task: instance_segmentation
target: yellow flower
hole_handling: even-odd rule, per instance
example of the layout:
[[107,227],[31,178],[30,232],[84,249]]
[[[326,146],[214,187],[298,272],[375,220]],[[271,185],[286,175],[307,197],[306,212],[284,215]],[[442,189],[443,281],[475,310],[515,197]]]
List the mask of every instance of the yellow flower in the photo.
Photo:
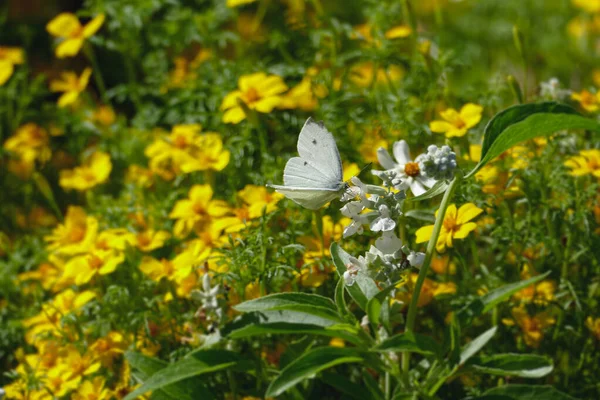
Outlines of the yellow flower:
[[115,271],[117,267],[123,262],[125,258],[123,254],[115,250],[110,250],[92,249],[86,254],[75,257],[66,262],[64,276],[74,279],[75,284],[80,286],[90,282],[91,279],[98,275],[106,275]]
[[313,111],[317,108],[318,102],[313,89],[313,85],[310,78],[304,78],[299,84],[289,90],[282,98],[281,104],[277,108],[284,109],[299,109],[303,111]]
[[223,148],[223,143],[219,134],[212,132],[200,133],[202,126],[195,124],[174,126],[170,134],[165,138],[159,138],[146,148],[145,153],[150,160],[149,164],[150,170],[166,180],[170,180],[180,173],[189,173],[197,171],[205,171],[210,169],[220,171],[226,167],[230,159],[230,152]]
[[586,323],[585,323],[588,328],[596,338],[596,339],[600,340],[600,318],[593,318],[590,316],[586,319]]
[[437,255],[432,258],[431,265],[432,270],[436,273],[440,275],[456,275],[456,264],[450,260],[450,256],[446,255],[441,256]]
[[69,206],[63,223],[55,228],[52,233],[44,238],[48,244],[47,249],[50,251],[55,251],[60,254],[71,255],[82,253],[90,249],[96,239],[98,228],[98,221],[96,218],[87,216],[83,208],[75,206]]
[[103,14],[100,14],[95,17],[87,24],[83,27],[75,15],[71,13],[61,13],[46,25],[47,31],[53,36],[64,39],[56,48],[55,53],[58,58],[72,57],[78,54],[84,43],[85,39],[91,37],[99,30],[103,23],[105,18]]
[[600,150],[594,149],[589,150],[581,150],[578,156],[572,157],[563,163],[565,166],[571,169],[570,175],[575,176],[592,175],[600,179]]
[[13,47],[8,47],[0,46],[0,86],[4,85],[12,75],[14,71],[14,65],[19,64],[23,64],[24,60],[24,53],[21,48]]
[[[467,237],[469,233],[477,228],[477,224],[473,222],[469,222],[484,211],[477,207],[472,203],[463,204],[457,211],[456,205],[452,204],[448,206],[439,237],[435,247],[440,254],[445,251],[447,247],[453,247],[453,239],[463,239]],[[423,243],[430,239],[433,232],[434,225],[430,225],[419,228],[416,233],[417,238],[415,243]],[[437,211],[436,218],[439,211]]]
[[248,217],[251,219],[259,218],[264,214],[262,213],[268,214],[276,210],[278,202],[284,197],[281,193],[269,191],[265,186],[247,185],[237,193],[238,198],[248,205]]
[[249,4],[254,2],[258,0],[227,0],[226,3],[227,7],[234,8],[234,7],[238,7],[242,5]]
[[158,260],[152,257],[148,256],[144,256],[141,261],[139,267],[141,271],[154,281],[159,282],[163,277],[171,281],[174,277],[174,273],[176,272],[175,267],[171,261],[166,259]]
[[240,77],[238,83],[238,89],[226,95],[222,102],[220,109],[224,111],[223,122],[237,124],[247,117],[242,106],[237,102],[241,101],[251,110],[255,110],[261,113],[270,113],[274,108],[279,106],[282,102],[282,94],[289,89],[280,76],[274,75],[267,76],[265,73],[260,72]]
[[71,394],[71,400],[108,400],[112,398],[112,394],[110,390],[104,387],[105,383],[105,379],[101,376],[95,376],[92,381],[87,380],[81,383],[76,393]]
[[502,322],[508,326],[512,326],[516,324],[521,328],[524,341],[529,347],[537,348],[543,338],[544,332],[546,328],[555,324],[555,318],[551,316],[548,312],[541,312],[531,316],[523,306],[512,308],[512,315],[513,319],[503,319]]
[[140,250],[144,252],[148,252],[159,248],[164,246],[165,241],[169,239],[171,236],[169,232],[160,230],[156,231],[152,229],[149,229],[144,231],[140,232],[136,235],[136,240],[135,244]]
[[116,116],[114,111],[112,107],[104,105],[99,105],[92,115],[92,120],[104,126],[109,126],[113,124],[116,120]]
[[482,117],[483,107],[472,103],[468,103],[461,108],[460,112],[457,112],[454,108],[449,108],[441,112],[440,115],[444,120],[435,120],[430,123],[430,128],[432,132],[439,133],[445,133],[446,137],[461,137],[465,135],[469,129],[473,127],[479,123]]
[[63,397],[70,392],[76,389],[79,386],[81,379],[80,375],[73,378],[69,377],[69,371],[67,366],[62,365],[51,369],[43,380],[44,388],[58,398]]
[[591,13],[595,13],[600,12],[600,0],[572,0],[572,2],[574,6],[582,9],[587,12]]
[[49,137],[47,131],[43,128],[34,123],[27,123],[18,128],[13,136],[9,137],[3,145],[4,149],[14,155],[9,161],[8,167],[13,173],[22,178],[28,178],[34,170],[36,161],[44,163],[50,159],[51,155],[51,150],[49,146]]
[[115,358],[124,353],[128,346],[128,343],[124,336],[119,332],[115,331],[111,331],[104,337],[97,340],[89,347],[93,358],[99,360],[104,367],[111,368]]
[[55,296],[52,303],[56,310],[63,314],[65,314],[80,308],[96,297],[96,294],[93,292],[88,290],[77,293],[71,289],[67,289]]
[[361,88],[369,88],[373,83],[374,78],[377,85],[388,85],[403,78],[405,74],[404,69],[400,66],[392,64],[385,68],[379,68],[375,71],[375,65],[371,62],[366,62],[355,65],[351,69],[349,75],[350,81]]
[[411,35],[413,30],[409,27],[411,26],[404,25],[401,25],[393,27],[392,28],[385,32],[385,37],[388,39],[405,38]]
[[65,367],[64,370],[66,373],[68,379],[73,379],[89,375],[94,373],[100,369],[101,363],[93,359],[91,354],[82,355],[74,345],[69,345],[66,349],[66,356],[61,360],[61,364]]
[[60,80],[53,80],[50,84],[50,90],[54,92],[64,92],[59,98],[58,103],[58,107],[65,107],[74,103],[75,103],[81,93],[86,89],[92,72],[92,68],[85,68],[81,75],[79,77],[73,72],[63,72]]
[[588,112],[597,112],[600,108],[600,92],[594,94],[584,89],[578,93],[576,92],[572,93],[571,98],[579,103],[584,110]]
[[195,185],[190,189],[188,199],[178,201],[169,215],[169,218],[177,220],[174,227],[174,234],[178,237],[185,237],[194,229],[201,231],[210,224],[213,220],[224,216],[230,212],[227,203],[221,200],[213,200],[213,190],[210,185]]
[[84,164],[71,170],[64,170],[60,172],[59,185],[65,189],[74,189],[80,191],[84,191],[92,188],[107,181],[108,178],[112,169],[112,165],[109,154],[99,151],[95,151]]

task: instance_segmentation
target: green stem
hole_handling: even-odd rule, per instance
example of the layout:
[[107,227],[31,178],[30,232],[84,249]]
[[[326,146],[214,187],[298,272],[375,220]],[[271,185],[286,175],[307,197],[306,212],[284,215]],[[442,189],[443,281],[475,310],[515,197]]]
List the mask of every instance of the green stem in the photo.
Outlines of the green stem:
[[[453,193],[463,177],[462,172],[458,170],[445,193],[439,208],[432,234],[427,246],[425,258],[423,264],[420,269],[419,273],[412,295],[407,316],[405,332],[413,332],[416,319],[417,310],[417,306],[421,290],[429,269],[436,247],[437,241],[441,231],[446,211],[450,203]],[[405,373],[409,371],[410,357],[410,352],[404,352],[402,360],[402,368]]]
[[104,81],[102,77],[101,71],[98,63],[93,49],[89,43],[86,43],[83,49],[84,53],[90,62],[92,66],[94,79],[102,100],[105,104],[110,105],[106,91],[106,87]]

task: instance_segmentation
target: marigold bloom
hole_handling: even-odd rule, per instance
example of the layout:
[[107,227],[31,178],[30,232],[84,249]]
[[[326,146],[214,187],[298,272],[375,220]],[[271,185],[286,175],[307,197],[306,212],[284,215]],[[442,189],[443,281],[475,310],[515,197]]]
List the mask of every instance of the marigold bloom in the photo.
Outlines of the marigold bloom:
[[600,92],[594,93],[589,92],[589,91],[585,89],[578,93],[576,92],[572,93],[571,98],[579,103],[584,110],[588,112],[597,112],[600,108]]
[[100,14],[93,18],[90,22],[83,26],[75,15],[71,13],[62,13],[58,15],[46,25],[47,31],[53,36],[64,39],[56,48],[55,53],[58,58],[72,57],[78,54],[84,43],[85,39],[94,35],[100,28],[104,22],[105,16]]
[[125,259],[124,255],[120,252],[113,250],[107,250],[93,249],[86,254],[74,257],[68,261],[65,265],[64,275],[74,279],[75,284],[80,286],[90,282],[96,275],[106,275],[112,273]]
[[[453,247],[453,239],[463,239],[467,237],[469,233],[477,228],[477,224],[473,222],[469,222],[484,211],[477,207],[472,203],[463,204],[457,211],[456,205],[452,204],[448,206],[439,237],[435,247],[440,254],[445,251],[447,247]],[[416,235],[416,243],[423,243],[430,239],[433,232],[434,225],[428,225],[417,230]],[[439,211],[436,211],[436,218]]]
[[103,366],[108,368],[112,367],[114,359],[123,353],[127,348],[129,343],[121,333],[116,331],[111,331],[104,337],[97,340],[90,346],[90,350],[93,356],[93,358],[99,360]]
[[523,306],[512,308],[512,315],[513,319],[503,319],[502,321],[505,325],[510,326],[517,325],[521,328],[524,341],[529,347],[538,348],[543,338],[545,328],[555,325],[556,319],[546,312],[541,312],[531,316]]
[[299,109],[303,111],[314,111],[318,105],[318,101],[313,90],[313,85],[310,78],[304,78],[300,83],[289,90],[282,98],[281,104],[277,108],[284,109]]
[[570,169],[569,174],[574,176],[592,175],[600,179],[600,150],[594,149],[588,150],[580,150],[579,155],[570,158],[563,164]]
[[147,252],[163,247],[165,242],[171,237],[170,233],[162,230],[156,231],[152,229],[148,229],[137,234],[135,244],[142,252]]
[[401,79],[404,77],[405,73],[404,69],[400,66],[391,64],[386,68],[381,67],[375,70],[375,64],[371,62],[366,62],[355,65],[351,69],[349,75],[350,81],[360,88],[369,88],[375,83],[378,85],[388,85]]
[[465,135],[469,129],[473,127],[479,123],[482,117],[483,107],[472,103],[468,103],[463,106],[459,112],[452,108],[449,108],[439,113],[443,120],[435,120],[430,123],[430,128],[432,132],[439,133],[445,133],[446,138],[457,137],[461,137]]
[[8,47],[0,46],[0,86],[4,85],[12,75],[14,71],[14,65],[23,64],[24,60],[24,53],[22,49],[17,47]]
[[[423,283],[417,304],[418,307],[422,307],[426,306],[436,297],[446,294],[452,294],[456,293],[457,289],[456,285],[451,282],[446,283],[442,282],[437,282],[428,278],[426,278]],[[402,288],[397,293],[394,300],[399,301],[406,305],[410,303],[418,276],[416,273],[411,273],[408,278],[408,279],[401,283],[396,287]]]
[[5,150],[13,154],[14,158],[10,159],[8,165],[9,169],[18,176],[22,178],[28,178],[34,170],[36,161],[44,163],[50,159],[51,155],[51,150],[49,146],[49,137],[47,131],[43,128],[34,123],[27,123],[18,128],[13,136],[9,137],[6,141],[3,146]]
[[54,92],[63,92],[57,103],[59,107],[65,107],[74,103],[75,103],[81,93],[86,89],[92,72],[92,68],[86,68],[79,77],[73,72],[63,72],[60,80],[53,80],[50,84],[50,90]]
[[238,83],[238,89],[226,95],[222,102],[220,109],[224,111],[223,122],[237,124],[247,117],[242,107],[237,101],[241,101],[251,110],[255,110],[261,113],[270,113],[274,108],[279,106],[282,102],[282,94],[288,90],[288,88],[280,76],[274,75],[267,76],[265,73],[260,72],[240,77]]
[[72,189],[80,191],[84,191],[92,188],[107,181],[108,178],[112,169],[112,165],[109,154],[98,151],[97,150],[84,164],[71,170],[64,170],[60,172],[60,176],[59,183],[62,188],[67,189]]
[[169,215],[169,218],[177,220],[174,227],[174,234],[178,237],[186,237],[192,230],[197,229],[201,231],[210,224],[213,220],[227,215],[230,211],[229,207],[226,202],[219,200],[213,200],[213,188],[209,185],[195,185],[190,189],[188,199],[178,201]]
[[388,30],[385,32],[385,36],[387,39],[391,39],[404,38],[409,37],[412,33],[412,29],[407,25],[400,25],[393,27]]
[[62,254],[68,255],[72,255],[85,252],[90,249],[96,239],[98,231],[98,221],[95,217],[87,216],[83,208],[75,206],[70,206],[67,210],[63,224],[58,225],[51,233],[44,238],[48,244],[47,249],[50,251],[56,251]]
[[108,400],[113,398],[111,391],[107,388],[105,388],[105,379],[101,376],[95,376],[91,381],[87,380],[80,384],[76,392],[71,395],[71,400]]

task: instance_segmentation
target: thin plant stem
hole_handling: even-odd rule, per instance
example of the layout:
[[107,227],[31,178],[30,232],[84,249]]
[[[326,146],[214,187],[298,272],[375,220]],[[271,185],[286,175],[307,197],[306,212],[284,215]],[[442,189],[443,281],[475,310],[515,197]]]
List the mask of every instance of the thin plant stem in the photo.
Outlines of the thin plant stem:
[[[461,181],[463,176],[461,171],[458,170],[445,193],[439,208],[432,234],[427,246],[425,258],[423,264],[420,269],[410,302],[407,316],[405,333],[413,332],[416,319],[417,310],[417,306],[421,290],[429,269],[436,247],[437,241],[441,231],[446,211],[450,203],[453,193]],[[405,374],[408,372],[410,363],[410,352],[404,352],[402,355],[402,369]]]
[[83,48],[84,53],[90,62],[92,66],[93,70],[93,74],[95,82],[102,100],[105,104],[110,105],[108,97],[106,93],[106,88],[101,72],[99,65],[95,56],[94,50],[89,43],[86,43]]

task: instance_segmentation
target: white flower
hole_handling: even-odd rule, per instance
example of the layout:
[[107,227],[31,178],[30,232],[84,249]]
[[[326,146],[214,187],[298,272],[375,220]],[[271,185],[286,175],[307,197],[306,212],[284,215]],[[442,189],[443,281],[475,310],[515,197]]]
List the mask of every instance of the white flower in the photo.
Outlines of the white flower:
[[456,155],[449,146],[445,145],[439,148],[434,145],[430,145],[427,150],[427,152],[418,156],[415,161],[423,175],[436,180],[451,179],[454,175],[454,171],[457,166],[456,159]]
[[407,258],[409,262],[412,267],[420,268],[422,265],[425,259],[425,253],[411,251]]
[[344,228],[343,237],[345,238],[353,235],[358,232],[359,234],[363,234],[363,229],[362,225],[368,223],[367,218],[363,215],[360,214],[365,208],[363,204],[359,201],[353,201],[349,202],[341,208],[341,213],[345,216],[352,219],[351,224]]
[[370,225],[371,231],[376,232],[381,232],[379,231],[385,232],[392,231],[396,226],[396,222],[390,218],[390,210],[385,204],[381,204],[378,209],[379,216],[372,221]]
[[394,254],[399,251],[402,247],[402,241],[397,237],[393,231],[383,232],[382,236],[378,238],[375,242],[375,246],[377,250],[384,254]]
[[366,269],[365,260],[361,255],[358,259],[350,255],[349,261],[346,265],[346,270],[343,275],[343,278],[346,285],[349,286],[353,285],[359,272]]
[[385,148],[380,147],[377,152],[378,161],[387,171],[372,171],[373,174],[382,178],[383,174],[391,175],[395,175],[393,182],[397,190],[405,190],[409,187],[415,196],[422,194],[435,184],[435,180],[423,174],[418,163],[413,161],[410,156],[408,144],[405,140],[394,142],[393,148],[394,160]]

